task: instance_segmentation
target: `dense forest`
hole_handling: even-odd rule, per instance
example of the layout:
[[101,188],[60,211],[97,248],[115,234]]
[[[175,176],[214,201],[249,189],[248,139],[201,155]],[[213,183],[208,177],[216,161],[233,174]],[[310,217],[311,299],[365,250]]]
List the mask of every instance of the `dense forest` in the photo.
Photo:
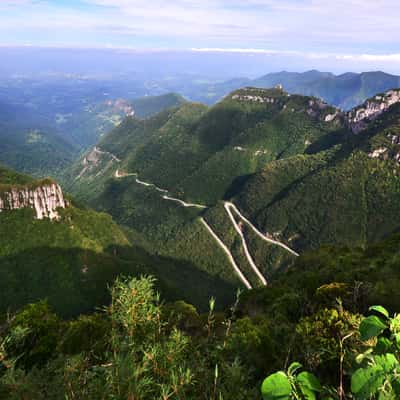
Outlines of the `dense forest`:
[[397,234],[380,243],[366,248],[325,248],[302,255],[292,269],[278,277],[270,287],[239,293],[231,307],[222,312],[215,310],[217,299],[211,298],[208,312],[199,312],[194,306],[182,301],[168,302],[155,288],[155,281],[153,277],[119,278],[110,289],[111,303],[93,313],[66,320],[57,315],[45,300],[25,306],[14,313],[3,315],[0,334],[0,391],[2,398],[13,399],[234,399],[261,399],[261,384],[264,399],[322,399],[369,398],[396,399],[399,363],[397,339],[399,330],[397,317],[390,318],[400,307],[397,291],[400,282],[398,249],[400,238]]

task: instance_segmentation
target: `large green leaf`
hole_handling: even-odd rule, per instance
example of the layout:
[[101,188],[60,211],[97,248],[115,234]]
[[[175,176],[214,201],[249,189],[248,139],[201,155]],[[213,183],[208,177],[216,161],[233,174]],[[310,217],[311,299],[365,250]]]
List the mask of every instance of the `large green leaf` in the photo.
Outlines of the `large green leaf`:
[[386,373],[390,373],[400,364],[394,355],[395,354],[388,353],[384,355],[379,355],[375,357],[375,359],[376,365],[380,366],[384,371]]
[[298,362],[294,362],[289,366],[288,371],[288,375],[290,376],[294,375],[296,371],[302,368],[302,364],[301,364]]
[[369,311],[374,311],[386,317],[387,318],[389,318],[389,313],[384,307],[377,305],[379,306],[371,306],[369,309]]
[[379,354],[383,354],[388,352],[392,345],[392,343],[389,339],[385,337],[380,337],[375,348],[375,352]]
[[364,341],[377,336],[384,331],[387,327],[387,326],[379,317],[375,316],[370,316],[361,321],[360,328],[359,328],[361,336],[361,340],[363,340]]
[[312,390],[313,391],[318,392],[322,391],[322,387],[317,377],[311,373],[304,371],[297,376],[297,380],[298,384],[302,387],[305,387]]
[[379,393],[379,399],[385,400],[394,399],[394,392],[389,385],[385,385],[385,392],[382,388],[383,384],[386,379],[392,380],[395,375],[399,362],[393,354],[389,353],[387,354],[374,357],[374,364],[369,367],[358,369],[353,375],[351,381],[351,389],[356,398],[363,400],[369,398],[373,395]]
[[364,400],[370,398],[370,396],[376,393],[382,385],[385,379],[382,367],[376,365],[368,368],[361,368],[355,371],[351,379],[351,392],[355,395],[356,399]]
[[284,372],[280,371],[271,375],[265,379],[262,385],[261,389],[262,395],[264,400],[290,400],[291,391],[292,391],[291,385],[287,376]]
[[320,392],[322,391],[322,387],[319,381],[316,376],[308,372],[301,372],[297,377],[297,382],[300,389],[305,399],[306,400],[316,400],[316,393]]

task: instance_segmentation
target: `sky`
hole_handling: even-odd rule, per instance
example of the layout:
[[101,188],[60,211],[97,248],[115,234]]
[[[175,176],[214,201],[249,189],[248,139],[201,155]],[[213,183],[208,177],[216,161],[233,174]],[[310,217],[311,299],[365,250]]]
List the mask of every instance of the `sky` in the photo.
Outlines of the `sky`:
[[295,60],[298,66],[322,67],[332,65],[331,70],[354,70],[379,69],[400,73],[400,0],[395,0],[0,0],[0,46],[35,46],[62,47],[117,48],[152,51],[169,50],[200,52],[261,54],[274,59],[281,58],[283,65],[290,60]]

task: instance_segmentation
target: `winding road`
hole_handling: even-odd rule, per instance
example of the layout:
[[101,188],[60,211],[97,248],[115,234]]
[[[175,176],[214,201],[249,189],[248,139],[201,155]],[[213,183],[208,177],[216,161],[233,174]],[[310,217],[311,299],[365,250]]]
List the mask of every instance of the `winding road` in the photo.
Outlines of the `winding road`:
[[249,289],[252,289],[252,287],[236,263],[233,256],[228,248],[213,230],[201,216],[200,220],[205,227],[222,249],[223,249],[227,256],[236,273],[245,286]]
[[225,202],[224,206],[228,213],[230,214],[228,210],[232,208],[235,213],[257,234],[261,239],[272,244],[279,246],[286,250],[298,258],[299,254],[288,246],[283,243],[268,237],[259,231],[238,209],[234,203],[230,202]]
[[181,205],[186,208],[190,208],[191,207],[196,208],[205,209],[208,207],[207,206],[199,204],[192,203],[188,203],[180,199],[172,197],[167,195],[169,191],[161,188],[152,183],[145,182],[140,180],[137,173],[126,173],[120,172],[118,168],[113,176],[116,178],[122,178],[130,176],[136,176],[136,182],[141,185],[148,187],[152,187],[156,189],[156,190],[160,192],[165,193],[162,197],[165,201],[166,200],[179,203]]
[[[245,255],[247,260],[263,286],[267,286],[268,282],[257,266],[249,250],[246,239],[241,227],[236,220],[234,214],[243,222],[249,226],[256,234],[261,239],[269,243],[280,247],[297,257],[299,254],[288,246],[282,242],[272,239],[261,232],[241,213],[234,203],[226,201],[224,203],[224,207],[235,230],[240,236]],[[160,188],[154,184],[139,180],[137,173],[124,173],[117,169],[114,175],[117,178],[122,178],[130,176],[135,176],[136,177],[135,181],[139,184],[148,187],[153,187],[158,191],[164,193],[161,198],[167,201],[175,202],[186,208],[192,207],[202,209],[207,209],[208,207],[204,205],[192,203],[188,203],[180,199],[168,195],[169,191],[165,189]],[[199,217],[201,222],[226,254],[232,266],[242,282],[249,289],[253,288],[242,272],[236,262],[230,250],[219,237],[203,217]]]
[[231,221],[236,231],[239,235],[241,238],[242,243],[245,253],[247,259],[250,265],[264,286],[267,286],[267,282],[265,278],[260,271],[256,265],[249,251],[246,240],[243,233],[241,228],[236,221],[232,213],[230,208],[232,203],[225,202],[224,204],[225,210],[226,210]]
[[177,202],[183,206],[184,207],[193,207],[202,209],[206,209],[208,207],[200,204],[191,203],[187,203],[179,199],[165,195],[163,195],[162,198],[166,200]]

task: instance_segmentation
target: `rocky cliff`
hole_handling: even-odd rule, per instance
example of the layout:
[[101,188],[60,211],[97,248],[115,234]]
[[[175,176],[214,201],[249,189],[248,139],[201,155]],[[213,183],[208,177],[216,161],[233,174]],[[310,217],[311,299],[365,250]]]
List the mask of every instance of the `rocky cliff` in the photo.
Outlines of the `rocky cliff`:
[[394,104],[400,102],[400,90],[391,90],[381,95],[378,95],[373,98],[368,100],[361,106],[355,108],[347,114],[349,124],[353,132],[357,134],[362,131],[368,127],[368,123],[374,120],[379,117],[382,113],[386,111]]
[[60,186],[55,183],[47,183],[33,187],[11,187],[0,193],[0,212],[9,210],[13,210],[25,208],[31,208],[35,210],[37,219],[48,218],[52,220],[60,218],[57,209],[60,208],[66,208],[68,204],[64,197]]

